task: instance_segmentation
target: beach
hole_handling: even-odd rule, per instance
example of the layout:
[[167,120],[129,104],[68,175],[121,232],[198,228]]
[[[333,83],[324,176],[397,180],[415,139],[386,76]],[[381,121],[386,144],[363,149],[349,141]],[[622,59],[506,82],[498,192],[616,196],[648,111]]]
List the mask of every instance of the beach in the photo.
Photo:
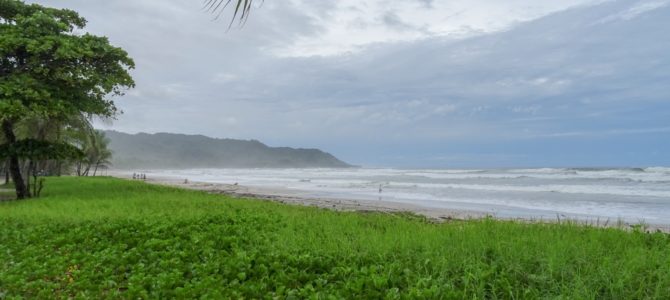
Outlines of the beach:
[[[485,213],[481,212],[451,209],[440,209],[428,208],[417,205],[379,200],[371,200],[349,199],[318,197],[312,197],[309,192],[282,188],[244,186],[237,184],[215,183],[208,182],[188,181],[167,177],[159,177],[149,176],[144,182],[156,184],[226,195],[241,198],[247,198],[265,200],[294,205],[310,206],[341,211],[375,212],[390,213],[409,212],[424,216],[432,220],[439,221],[456,219],[461,220],[487,217]],[[132,179],[132,173],[115,171],[108,174],[114,177]]]
[[[416,201],[414,204],[406,201],[396,201],[386,193],[392,193],[392,189],[370,192],[377,198],[364,197],[360,195],[343,193],[342,194],[318,192],[313,190],[294,188],[290,186],[276,184],[274,185],[245,184],[237,182],[220,182],[227,179],[215,180],[195,180],[184,177],[182,173],[175,175],[174,171],[150,171],[147,176],[146,182],[150,183],[203,191],[210,193],[221,194],[242,198],[260,199],[294,205],[310,206],[340,211],[350,211],[392,213],[407,212],[423,216],[433,221],[439,222],[451,220],[463,220],[484,218],[489,217],[502,220],[515,220],[525,222],[571,222],[593,226],[606,227],[633,228],[642,227],[650,231],[660,230],[666,232],[670,232],[670,226],[663,222],[648,222],[641,218],[635,220],[611,217],[569,215],[559,212],[533,215],[532,212],[506,213],[497,213],[502,210],[484,209],[476,209],[482,206],[471,206],[475,209],[463,209],[459,203],[441,203]],[[112,171],[109,175],[122,178],[132,179],[133,172],[121,171]],[[301,184],[309,184],[313,183],[302,180]],[[390,182],[387,187],[393,187]]]

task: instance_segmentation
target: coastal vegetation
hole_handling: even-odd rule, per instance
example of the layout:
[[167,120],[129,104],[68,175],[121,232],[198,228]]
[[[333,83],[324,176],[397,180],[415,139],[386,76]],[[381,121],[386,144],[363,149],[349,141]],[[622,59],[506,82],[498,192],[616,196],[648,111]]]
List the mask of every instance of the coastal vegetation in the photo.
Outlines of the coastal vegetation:
[[[77,174],[87,174],[91,166],[99,167],[109,159],[99,143],[105,139],[99,137],[90,125],[91,117],[114,118],[119,112],[111,98],[123,94],[124,90],[135,85],[128,71],[134,67],[134,62],[123,49],[111,45],[106,37],[100,37],[81,32],[87,21],[72,10],[51,8],[16,0],[0,0],[0,121],[2,132],[0,143],[0,156],[7,179],[11,176],[18,200],[38,195],[44,181],[36,178],[46,173],[59,176],[65,164],[77,162]],[[82,171],[82,164],[86,164],[86,170]],[[33,188],[31,189],[31,175],[33,179]]]
[[487,219],[449,222],[438,224],[410,214],[358,213],[342,212],[249,199],[234,199],[230,197],[105,177],[52,177],[41,199],[0,203],[0,298],[309,298],[320,299],[341,298],[508,299],[531,298],[572,299],[660,299],[670,294],[670,236],[664,233],[597,228],[573,224],[534,224]]
[[[6,178],[0,188],[0,299],[176,298],[251,299],[521,299],[658,299],[670,296],[670,235],[662,232],[646,232],[642,226],[627,229],[591,227],[568,222],[542,223],[503,221],[491,219],[432,221],[410,213],[346,212],[220,195],[106,177],[91,177],[111,163],[110,139],[90,125],[93,117],[114,118],[119,112],[111,99],[135,85],[129,73],[135,64],[124,50],[111,45],[106,38],[83,33],[86,21],[73,11],[46,7],[15,0],[0,0],[0,169]],[[165,144],[176,145],[173,135],[128,142],[132,159],[148,153],[158,159],[155,166],[167,167],[176,161],[193,168],[195,157],[210,167],[213,160],[255,163],[259,166],[301,166],[304,162],[347,165],[326,153],[310,149],[270,148],[256,141],[226,141],[180,136],[190,148],[178,148],[173,153]],[[203,3],[208,11],[219,14],[229,5],[234,7],[232,19],[243,23],[249,15],[252,0],[208,0]],[[240,145],[236,156],[220,149]],[[137,160],[128,165],[140,166]]]

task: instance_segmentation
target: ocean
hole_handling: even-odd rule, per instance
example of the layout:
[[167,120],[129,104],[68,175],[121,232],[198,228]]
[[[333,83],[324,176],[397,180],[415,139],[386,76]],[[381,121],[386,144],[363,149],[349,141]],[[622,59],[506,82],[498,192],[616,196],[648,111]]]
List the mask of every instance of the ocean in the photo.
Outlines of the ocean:
[[338,169],[200,169],[147,171],[148,175],[214,183],[235,183],[248,186],[278,188],[303,191],[309,196],[360,200],[379,200],[413,204],[429,208],[443,208],[483,212],[495,217],[512,218],[599,220],[613,222],[619,221],[663,225],[670,225],[670,168],[662,167],[645,168],[561,168],[472,170],[468,169],[386,169],[364,168]]

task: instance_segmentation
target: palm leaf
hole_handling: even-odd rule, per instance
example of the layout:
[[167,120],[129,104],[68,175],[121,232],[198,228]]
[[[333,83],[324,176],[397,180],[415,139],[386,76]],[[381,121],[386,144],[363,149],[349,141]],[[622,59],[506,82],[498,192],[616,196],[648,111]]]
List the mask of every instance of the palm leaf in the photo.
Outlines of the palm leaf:
[[[233,15],[229,27],[230,28],[237,19],[240,26],[244,24],[248,18],[251,11],[253,0],[236,0],[236,5],[235,3],[234,8]],[[232,0],[204,0],[203,5],[204,9],[209,12],[216,15],[215,19],[218,19],[230,4],[235,2]]]

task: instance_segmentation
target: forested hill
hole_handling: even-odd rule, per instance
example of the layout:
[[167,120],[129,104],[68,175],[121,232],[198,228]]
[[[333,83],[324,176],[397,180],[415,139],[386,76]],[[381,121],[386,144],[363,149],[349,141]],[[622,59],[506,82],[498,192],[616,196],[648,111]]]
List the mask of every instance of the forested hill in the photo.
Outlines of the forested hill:
[[199,135],[189,135],[165,133],[149,134],[144,133],[130,134],[113,131],[104,131],[111,141],[110,147],[113,152],[112,167],[118,169],[133,169],[142,168],[165,169],[196,168],[307,168],[325,167],[332,168],[351,166],[332,155],[317,149],[297,149],[285,147],[269,147],[259,141],[253,140],[217,139]]

